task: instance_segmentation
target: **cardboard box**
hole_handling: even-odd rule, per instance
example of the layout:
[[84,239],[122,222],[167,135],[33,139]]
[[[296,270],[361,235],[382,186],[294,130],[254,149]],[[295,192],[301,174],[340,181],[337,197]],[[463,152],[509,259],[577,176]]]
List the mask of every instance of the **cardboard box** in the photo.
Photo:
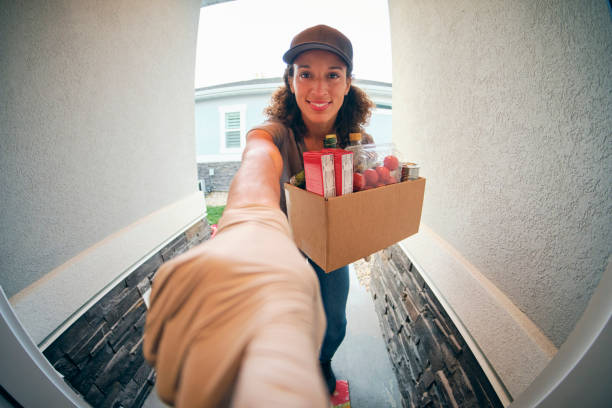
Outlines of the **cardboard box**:
[[420,178],[336,197],[325,198],[285,183],[285,192],[289,222],[296,245],[325,271],[329,272],[360,259],[396,243],[401,240],[418,232],[422,209],[425,185],[425,178]]

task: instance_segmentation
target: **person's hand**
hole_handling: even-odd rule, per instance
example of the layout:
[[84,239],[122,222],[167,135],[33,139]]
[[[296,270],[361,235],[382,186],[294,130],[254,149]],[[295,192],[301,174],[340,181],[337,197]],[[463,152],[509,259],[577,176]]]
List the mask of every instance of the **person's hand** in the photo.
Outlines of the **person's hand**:
[[274,208],[279,208],[280,196],[280,186],[279,182],[283,166],[282,156],[273,142],[272,136],[262,130],[253,130],[247,136],[247,142],[242,158],[242,163],[231,184],[226,206],[226,210],[235,207],[240,207],[252,204],[259,204]]

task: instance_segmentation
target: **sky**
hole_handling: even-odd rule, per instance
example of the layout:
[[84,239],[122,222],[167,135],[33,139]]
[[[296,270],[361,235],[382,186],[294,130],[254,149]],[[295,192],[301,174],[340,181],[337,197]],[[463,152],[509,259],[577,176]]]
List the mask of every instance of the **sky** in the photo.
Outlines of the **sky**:
[[236,0],[201,8],[197,38],[195,88],[251,79],[282,77],[285,66],[281,56],[288,50],[292,37],[306,28],[319,24],[327,24],[343,32],[352,41],[354,53],[354,63],[353,78],[391,82],[391,52],[388,5],[386,0]]

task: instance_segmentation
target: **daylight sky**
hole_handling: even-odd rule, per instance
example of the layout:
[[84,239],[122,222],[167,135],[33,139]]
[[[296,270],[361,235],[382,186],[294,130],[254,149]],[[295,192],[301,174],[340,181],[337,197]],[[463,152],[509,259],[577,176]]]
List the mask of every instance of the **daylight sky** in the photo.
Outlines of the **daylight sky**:
[[387,0],[237,0],[201,8],[197,44],[195,88],[230,82],[259,78],[281,77],[284,70],[282,55],[288,48],[293,36],[305,28],[318,24],[327,24],[340,30],[352,41],[354,52],[354,78],[391,82],[391,48]]

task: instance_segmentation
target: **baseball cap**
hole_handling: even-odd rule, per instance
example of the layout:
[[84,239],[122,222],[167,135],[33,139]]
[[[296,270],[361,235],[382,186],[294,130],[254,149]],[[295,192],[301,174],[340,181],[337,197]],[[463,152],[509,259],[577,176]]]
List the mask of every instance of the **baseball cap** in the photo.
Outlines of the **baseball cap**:
[[308,50],[319,49],[329,51],[334,53],[344,60],[347,65],[349,71],[352,69],[353,55],[352,45],[349,39],[339,31],[326,25],[317,25],[306,29],[295,36],[291,41],[290,48],[283,56],[283,61],[290,65],[298,55]]

